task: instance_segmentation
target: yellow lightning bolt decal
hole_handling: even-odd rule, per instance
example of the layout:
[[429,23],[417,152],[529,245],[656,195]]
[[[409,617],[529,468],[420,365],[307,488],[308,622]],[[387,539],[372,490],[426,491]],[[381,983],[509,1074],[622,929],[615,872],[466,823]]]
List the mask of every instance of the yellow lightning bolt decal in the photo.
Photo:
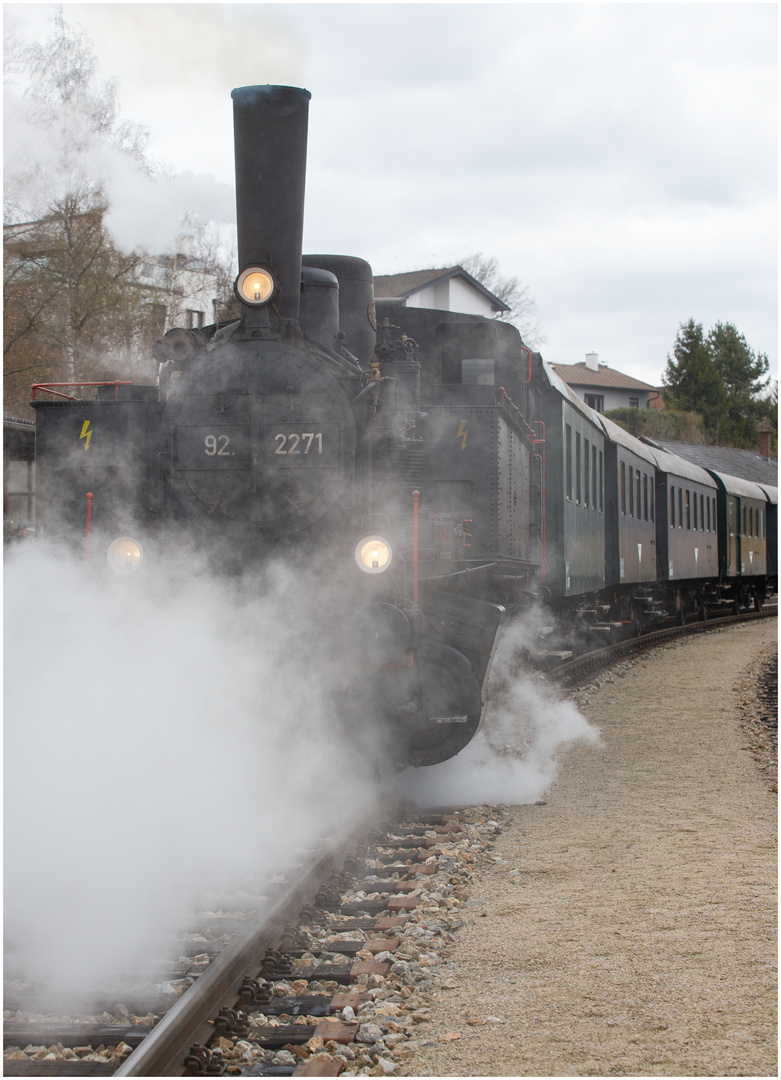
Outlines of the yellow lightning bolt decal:
[[84,446],[85,451],[88,449],[92,434],[92,431],[88,430],[91,422],[87,420],[83,422],[82,430],[79,439],[85,439],[86,437],[85,448]]
[[461,420],[457,433],[456,438],[461,438],[461,450],[465,449],[466,442],[469,430],[466,426],[467,420]]

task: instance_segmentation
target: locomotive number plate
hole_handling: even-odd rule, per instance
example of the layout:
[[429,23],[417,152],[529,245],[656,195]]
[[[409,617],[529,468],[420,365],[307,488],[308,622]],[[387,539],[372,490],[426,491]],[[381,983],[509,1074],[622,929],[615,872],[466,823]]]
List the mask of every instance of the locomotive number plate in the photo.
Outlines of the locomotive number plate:
[[309,425],[298,423],[293,424],[277,421],[272,421],[265,426],[262,441],[264,467],[279,468],[317,468],[327,464],[332,464],[337,456],[339,437],[338,425],[317,423]]

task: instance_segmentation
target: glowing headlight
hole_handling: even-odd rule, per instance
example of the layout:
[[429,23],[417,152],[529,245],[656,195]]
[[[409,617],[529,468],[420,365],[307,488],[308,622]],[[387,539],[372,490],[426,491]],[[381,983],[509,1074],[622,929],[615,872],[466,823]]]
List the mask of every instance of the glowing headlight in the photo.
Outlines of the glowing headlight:
[[261,306],[267,303],[275,293],[276,287],[276,282],[270,271],[264,268],[252,267],[243,271],[235,281],[235,291],[239,299],[244,303],[256,306]]
[[138,569],[143,559],[143,549],[137,541],[128,537],[121,537],[112,542],[107,551],[107,560],[109,565],[115,572],[125,575],[131,574]]
[[355,547],[355,560],[360,569],[368,573],[380,573],[388,568],[392,560],[392,550],[388,541],[379,535],[373,535],[362,538]]

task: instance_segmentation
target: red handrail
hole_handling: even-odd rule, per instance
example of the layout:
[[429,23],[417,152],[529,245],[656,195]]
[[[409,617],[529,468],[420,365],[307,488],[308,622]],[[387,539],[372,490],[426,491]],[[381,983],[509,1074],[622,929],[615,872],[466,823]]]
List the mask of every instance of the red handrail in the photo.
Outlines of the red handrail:
[[115,399],[118,399],[118,388],[120,385],[125,386],[133,385],[132,381],[125,381],[115,380],[110,381],[69,382],[57,382],[37,384],[32,384],[32,391],[33,401],[36,397],[36,391],[40,390],[44,390],[53,394],[59,397],[74,401],[78,400],[75,396],[61,393],[50,388],[55,387],[90,387],[115,386]]
[[546,561],[545,557],[546,551],[546,471],[545,448],[545,422],[537,420],[532,422],[536,426],[538,423],[542,428],[542,439],[533,439],[533,445],[542,445],[541,509],[542,511],[541,532],[541,572],[540,581],[546,580]]
[[419,596],[419,505],[420,491],[416,490],[413,493],[413,602],[417,605]]
[[91,519],[92,513],[92,502],[95,495],[91,492],[86,493],[87,505],[86,534],[85,553],[85,557],[88,561],[90,558]]

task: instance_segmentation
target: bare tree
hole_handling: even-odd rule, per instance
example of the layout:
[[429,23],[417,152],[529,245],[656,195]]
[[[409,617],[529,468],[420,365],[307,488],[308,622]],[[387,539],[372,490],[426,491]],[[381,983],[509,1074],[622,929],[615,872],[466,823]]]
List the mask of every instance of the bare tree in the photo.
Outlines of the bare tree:
[[517,326],[526,344],[536,349],[546,341],[539,324],[537,304],[528,287],[517,276],[504,276],[500,271],[497,259],[493,257],[486,257],[481,251],[467,256],[460,261],[460,265],[473,277],[507,305],[509,309],[496,317],[511,322]]

